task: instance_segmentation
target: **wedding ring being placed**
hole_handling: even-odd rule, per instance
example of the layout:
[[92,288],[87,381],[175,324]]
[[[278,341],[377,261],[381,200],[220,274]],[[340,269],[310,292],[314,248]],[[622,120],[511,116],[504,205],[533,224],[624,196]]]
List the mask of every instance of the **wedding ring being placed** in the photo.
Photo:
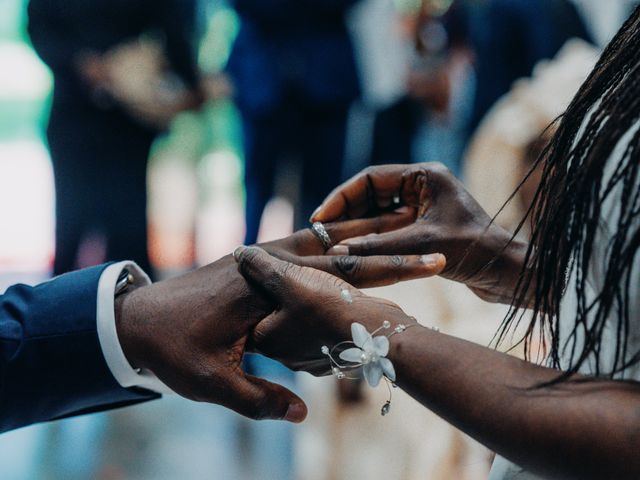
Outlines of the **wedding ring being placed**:
[[331,239],[324,226],[321,222],[316,222],[312,224],[311,229],[321,242],[326,250],[330,249],[333,245]]

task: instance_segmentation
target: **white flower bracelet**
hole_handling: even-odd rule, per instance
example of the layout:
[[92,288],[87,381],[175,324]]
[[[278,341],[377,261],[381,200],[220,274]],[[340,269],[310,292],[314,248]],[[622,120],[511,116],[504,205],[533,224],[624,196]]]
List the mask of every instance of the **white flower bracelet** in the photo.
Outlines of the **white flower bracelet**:
[[[322,353],[328,357],[331,366],[332,372],[337,379],[351,379],[356,380],[361,377],[351,377],[344,373],[362,369],[362,373],[368,384],[372,387],[377,387],[383,378],[389,390],[389,398],[381,409],[381,415],[385,416],[390,412],[392,392],[392,388],[396,388],[396,373],[392,362],[386,357],[389,351],[389,338],[417,324],[404,325],[399,323],[389,334],[376,336],[378,332],[391,329],[391,323],[385,320],[381,327],[369,333],[363,324],[354,322],[351,326],[352,341],[344,341],[330,348],[326,345],[321,348]],[[351,295],[348,290],[341,290],[341,297],[348,303],[352,303]],[[342,364],[334,357],[338,350],[342,351],[337,355],[339,359],[350,363]],[[344,346],[353,346],[343,350]]]

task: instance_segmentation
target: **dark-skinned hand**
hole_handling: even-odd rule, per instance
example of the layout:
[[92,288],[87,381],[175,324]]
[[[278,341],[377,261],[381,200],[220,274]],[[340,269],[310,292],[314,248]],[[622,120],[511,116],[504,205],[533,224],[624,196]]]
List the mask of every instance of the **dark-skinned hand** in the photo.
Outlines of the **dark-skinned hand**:
[[375,255],[416,255],[440,252],[446,256],[446,266],[441,275],[446,278],[463,283],[482,298],[489,301],[509,303],[522,270],[527,245],[512,239],[512,235],[494,222],[463,186],[443,165],[435,163],[406,165],[388,165],[368,168],[334,190],[312,216],[311,221],[331,222],[358,219],[374,220],[388,214],[389,208],[409,207],[414,215],[409,223],[399,228],[378,233],[367,234],[342,241],[327,253],[338,255],[370,256]]
[[[371,332],[380,327],[385,319],[390,320],[393,326],[402,323],[406,325],[416,324],[416,320],[408,316],[395,304],[387,300],[368,296],[340,278],[319,270],[301,266],[278,259],[258,247],[240,247],[234,254],[240,271],[252,286],[263,293],[274,306],[274,311],[255,326],[253,337],[253,346],[259,352],[277,360],[294,370],[303,370],[316,375],[330,374],[329,360],[320,350],[323,345],[332,346],[351,339],[351,324],[355,322],[361,323]],[[353,302],[347,303],[341,296],[342,289],[349,291]]]
[[[311,229],[303,229],[286,238],[258,245],[276,257],[301,266],[306,266],[325,271],[339,277],[360,288],[376,287],[413,279],[429,277],[439,274],[445,266],[445,258],[440,253],[404,255],[394,254],[374,255],[365,257],[353,255],[326,255],[326,249]],[[413,223],[415,216],[413,209],[405,208],[390,212],[373,218],[351,220],[324,224],[326,231],[334,244],[346,239],[369,234],[381,234],[402,228]]]
[[272,311],[272,305],[243,279],[230,255],[216,262],[182,276],[136,289],[116,299],[116,323],[120,342],[131,367],[148,369],[177,393],[192,400],[220,404],[252,419],[282,419],[299,423],[306,417],[307,409],[302,400],[284,387],[244,373],[241,367],[242,358],[253,328],[258,322]]

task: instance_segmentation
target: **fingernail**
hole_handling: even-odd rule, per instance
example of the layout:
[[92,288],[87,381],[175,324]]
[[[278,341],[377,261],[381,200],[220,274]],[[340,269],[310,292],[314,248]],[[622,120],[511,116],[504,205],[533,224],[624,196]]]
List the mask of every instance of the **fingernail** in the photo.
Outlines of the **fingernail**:
[[349,255],[349,247],[346,245],[335,245],[326,252],[327,255],[340,256]]
[[408,213],[411,209],[411,207],[407,206],[403,206],[394,210],[394,213],[402,214],[404,213]]
[[233,253],[233,256],[236,261],[238,261],[240,256],[247,248],[246,246],[242,245],[236,248]]
[[435,254],[422,255],[421,257],[421,261],[425,266],[432,267],[437,265],[440,259],[441,255],[442,254]]
[[320,206],[316,208],[312,214],[309,219],[310,222],[312,222],[314,221],[314,217],[318,214],[322,207],[322,205],[320,205]]
[[286,413],[282,420],[288,421],[294,423],[300,423],[305,419],[307,414],[307,410],[306,406],[302,403],[293,403],[290,404]]

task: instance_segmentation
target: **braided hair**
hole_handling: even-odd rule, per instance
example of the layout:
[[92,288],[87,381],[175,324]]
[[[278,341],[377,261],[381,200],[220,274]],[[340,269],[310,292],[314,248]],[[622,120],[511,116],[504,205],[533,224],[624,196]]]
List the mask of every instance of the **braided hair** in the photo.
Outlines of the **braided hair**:
[[[640,167],[640,131],[632,132],[640,117],[640,7],[638,7],[606,48],[596,66],[563,115],[555,122],[556,132],[530,171],[539,166],[543,169],[542,179],[526,217],[531,220],[531,240],[526,256],[525,267],[518,283],[511,307],[496,336],[499,343],[519,325],[525,314],[522,308],[533,303],[532,316],[522,340],[528,359],[537,338],[552,367],[564,370],[556,381],[565,380],[577,372],[587,361],[594,362],[596,376],[613,376],[640,361],[640,351],[629,351],[630,320],[629,303],[632,296],[640,293],[630,291],[634,264],[640,245],[640,192],[638,171]],[[603,283],[593,299],[586,296],[588,273],[593,261],[596,234],[600,225],[603,204],[613,193],[620,217],[615,218],[614,233],[608,246],[607,264],[604,268]],[[613,318],[615,327],[615,353],[611,367],[604,370],[601,355],[605,326]],[[561,318],[560,304],[567,288],[569,275],[574,275],[577,306],[574,319]],[[613,173],[604,175],[607,162],[623,137],[633,132]],[[560,339],[560,322],[573,321],[573,328],[566,338]],[[568,352],[569,364],[560,365]]]

